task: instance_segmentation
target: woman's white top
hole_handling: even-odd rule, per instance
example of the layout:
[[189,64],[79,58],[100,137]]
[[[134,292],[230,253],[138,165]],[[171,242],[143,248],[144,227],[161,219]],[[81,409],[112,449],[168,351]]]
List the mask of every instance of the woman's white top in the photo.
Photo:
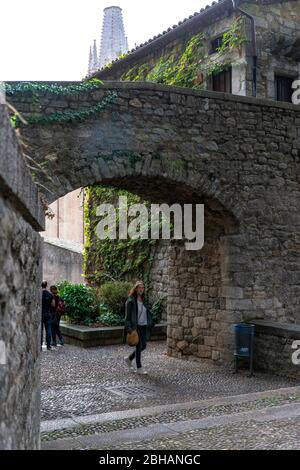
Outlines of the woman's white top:
[[138,324],[139,326],[143,326],[147,325],[147,311],[145,305],[144,307],[144,303],[137,300],[138,310]]

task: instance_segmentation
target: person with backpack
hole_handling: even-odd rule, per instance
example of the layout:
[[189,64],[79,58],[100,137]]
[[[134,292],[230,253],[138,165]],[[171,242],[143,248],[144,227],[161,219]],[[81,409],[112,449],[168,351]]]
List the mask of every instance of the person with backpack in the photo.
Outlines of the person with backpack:
[[60,322],[61,318],[66,312],[65,304],[64,300],[59,297],[58,292],[57,286],[54,285],[50,287],[50,291],[54,298],[55,306],[51,308],[51,317],[52,315],[51,322],[52,342],[52,346],[56,347],[57,345],[56,337],[58,337],[62,347],[64,344],[64,339],[61,333],[60,328]]
[[43,344],[43,333],[44,327],[46,332],[46,338],[47,350],[51,350],[51,309],[54,308],[55,304],[53,295],[47,290],[47,281],[43,281],[41,285],[42,291],[42,314],[41,337],[41,349]]

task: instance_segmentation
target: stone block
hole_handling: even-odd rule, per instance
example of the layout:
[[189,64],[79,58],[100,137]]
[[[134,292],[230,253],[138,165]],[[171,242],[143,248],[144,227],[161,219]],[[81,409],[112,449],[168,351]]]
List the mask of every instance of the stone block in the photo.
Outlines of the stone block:
[[211,358],[212,356],[212,349],[210,347],[202,345],[199,345],[198,348],[198,356],[201,358]]
[[189,343],[186,341],[179,341],[176,345],[177,349],[178,349],[182,351],[183,351],[187,348],[189,347]]
[[207,320],[203,317],[195,317],[194,320],[194,327],[201,330],[202,329],[207,329],[209,325],[208,324]]

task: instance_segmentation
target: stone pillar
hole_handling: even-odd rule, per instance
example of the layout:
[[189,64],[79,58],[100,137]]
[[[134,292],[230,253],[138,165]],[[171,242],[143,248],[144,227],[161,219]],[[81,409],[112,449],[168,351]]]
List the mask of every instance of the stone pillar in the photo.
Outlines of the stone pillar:
[[239,319],[235,316],[230,304],[226,303],[226,298],[239,295],[230,278],[226,261],[229,255],[226,241],[227,237],[218,231],[206,227],[204,248],[198,251],[186,251],[184,245],[179,243],[170,247],[168,302],[167,311],[167,320],[168,324],[167,337],[168,355],[175,357],[193,357],[202,360],[210,360],[218,364],[231,362],[233,358],[233,323]]
[[0,215],[1,225],[0,248],[0,413],[0,449],[7,450],[39,449],[40,445],[40,327],[41,324],[40,287],[42,275],[41,248],[41,238],[38,231],[44,229],[44,216],[37,189],[25,164],[4,106],[0,104]]

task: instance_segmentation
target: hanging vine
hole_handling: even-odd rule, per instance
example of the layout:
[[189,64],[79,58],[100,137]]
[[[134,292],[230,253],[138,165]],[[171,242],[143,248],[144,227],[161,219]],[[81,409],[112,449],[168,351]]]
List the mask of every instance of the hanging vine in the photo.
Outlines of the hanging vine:
[[243,17],[237,17],[233,21],[228,31],[223,34],[221,46],[217,50],[212,61],[211,55],[205,53],[205,35],[201,32],[195,35],[189,40],[184,48],[178,53],[173,52],[167,56],[162,56],[157,60],[155,64],[147,64],[137,65],[123,74],[121,79],[128,81],[137,81],[144,80],[169,85],[198,89],[203,88],[204,84],[203,78],[198,78],[205,74],[207,77],[217,74],[231,65],[231,58],[227,56],[234,50],[239,50],[247,41],[244,31],[245,22]]
[[[97,206],[103,203],[117,205],[119,196],[127,196],[128,206],[141,203],[141,199],[137,196],[127,191],[114,188],[109,188],[101,186],[94,186],[86,189],[85,192],[86,196],[84,209],[85,231],[84,268],[85,276],[90,284],[97,285],[109,280],[122,280],[129,276],[134,275],[140,277],[144,275],[149,276],[149,269],[151,269],[151,247],[157,243],[157,240],[145,239],[140,239],[112,240],[108,238],[104,240],[100,240],[97,236],[96,229],[99,218],[96,214]],[[119,220],[119,211],[117,206],[117,227]]]
[[25,82],[22,82],[14,84],[6,83],[5,86],[5,92],[7,96],[11,96],[20,93],[29,92],[35,94],[36,92],[40,93],[50,93],[56,95],[72,95],[84,92],[85,91],[92,91],[98,89],[103,83],[102,81],[96,78],[92,78],[92,79],[75,84],[71,84],[64,86],[58,85],[54,83]]
[[[27,123],[32,124],[50,124],[59,123],[76,122],[81,122],[88,118],[100,113],[106,109],[107,107],[115,102],[118,96],[116,92],[109,92],[100,102],[93,106],[76,111],[72,111],[58,112],[50,114],[46,114],[39,116],[34,116],[26,115],[26,119]],[[18,116],[13,115],[12,119],[14,127],[18,127],[21,125],[21,121]]]

